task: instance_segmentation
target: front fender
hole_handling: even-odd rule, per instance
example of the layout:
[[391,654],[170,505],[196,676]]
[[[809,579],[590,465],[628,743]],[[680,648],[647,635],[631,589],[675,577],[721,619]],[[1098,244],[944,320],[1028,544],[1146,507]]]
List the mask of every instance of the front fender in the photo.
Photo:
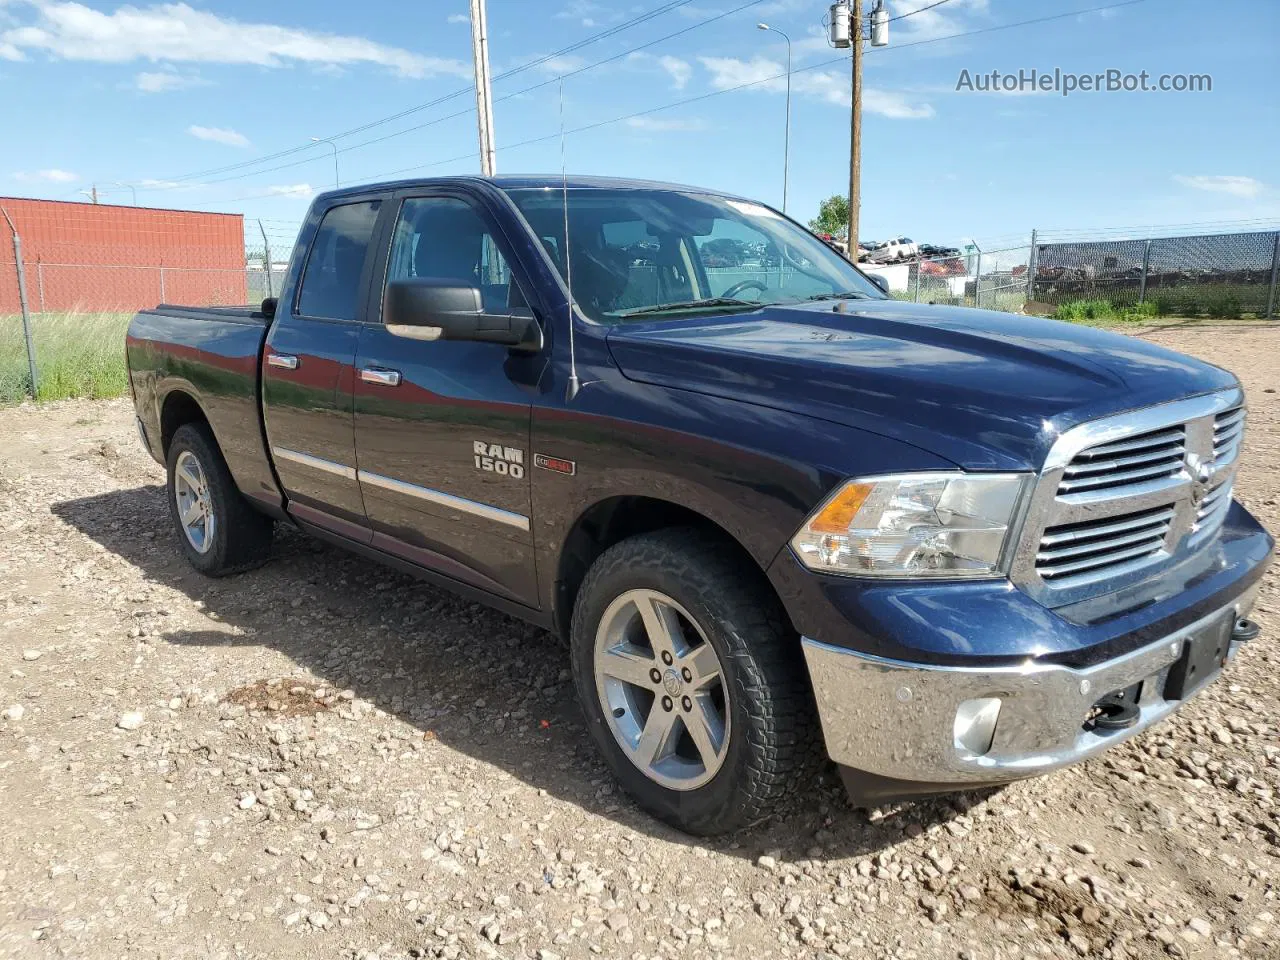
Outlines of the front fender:
[[530,473],[540,591],[549,608],[554,607],[554,582],[562,549],[582,516],[597,503],[619,496],[639,496],[669,502],[698,513],[729,533],[765,571],[806,517],[839,482],[851,476],[899,471],[955,468],[953,463],[911,445],[846,426],[768,407],[661,386],[637,383],[618,376],[586,385],[576,399],[573,410],[534,407],[531,453],[575,461],[573,476],[535,468]]

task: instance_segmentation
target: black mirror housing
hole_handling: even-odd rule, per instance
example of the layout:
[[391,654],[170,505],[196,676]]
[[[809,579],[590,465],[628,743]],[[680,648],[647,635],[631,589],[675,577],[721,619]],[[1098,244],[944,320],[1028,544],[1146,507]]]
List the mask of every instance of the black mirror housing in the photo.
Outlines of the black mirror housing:
[[541,330],[533,318],[506,314],[485,313],[481,289],[448,279],[430,278],[407,278],[391,281],[387,286],[383,307],[383,322],[390,333],[415,339],[437,339],[495,343],[522,350],[536,350],[541,348]]
[[867,277],[886,295],[890,295],[890,288],[888,280],[884,275],[877,273],[866,273]]

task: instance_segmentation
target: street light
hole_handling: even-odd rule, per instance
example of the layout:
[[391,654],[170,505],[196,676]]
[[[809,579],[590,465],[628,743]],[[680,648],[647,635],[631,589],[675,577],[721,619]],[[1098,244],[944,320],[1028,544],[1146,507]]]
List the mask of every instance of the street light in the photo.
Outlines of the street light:
[[331,139],[311,137],[310,140],[316,143],[327,143],[331,148],[333,152],[335,189],[339,186],[338,157],[338,152],[336,146]]
[[762,22],[757,24],[758,30],[775,32],[785,39],[787,46],[786,95],[786,113],[784,143],[784,165],[783,212],[786,213],[789,175],[789,138],[791,107],[791,81],[792,65],[791,42],[789,36],[782,31]]

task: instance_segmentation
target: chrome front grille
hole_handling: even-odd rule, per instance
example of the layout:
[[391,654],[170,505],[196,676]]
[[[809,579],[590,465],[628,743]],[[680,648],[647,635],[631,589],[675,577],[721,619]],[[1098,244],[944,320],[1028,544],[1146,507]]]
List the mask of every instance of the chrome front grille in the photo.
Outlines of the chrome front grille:
[[1213,452],[1214,462],[1229,462],[1235,459],[1238,454],[1243,437],[1246,413],[1244,407],[1237,407],[1215,416]]
[[1134,584],[1209,542],[1224,522],[1231,503],[1232,484],[1243,436],[1245,414],[1239,389],[1148,408],[1082,425],[1062,433],[1051,449],[1034,490],[1010,575],[1021,588],[1054,607]]
[[1121,488],[1175,476],[1183,468],[1185,459],[1185,428],[1181,424],[1174,427],[1158,430],[1089,448],[1079,453],[1065,469],[1058,487],[1059,495],[1078,493],[1094,490],[1109,489],[1118,494]]
[[1141,561],[1164,548],[1175,513],[1172,505],[1126,515],[1047,528],[1042,536],[1036,558],[1036,573],[1046,581],[1087,573],[1097,573]]

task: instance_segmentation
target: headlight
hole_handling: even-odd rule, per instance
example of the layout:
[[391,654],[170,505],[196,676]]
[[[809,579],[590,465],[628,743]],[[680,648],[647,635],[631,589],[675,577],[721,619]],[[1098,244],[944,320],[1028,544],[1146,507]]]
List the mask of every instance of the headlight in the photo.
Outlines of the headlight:
[[1006,566],[1005,547],[1026,477],[1015,474],[916,473],[847,481],[808,519],[792,540],[792,547],[804,564],[813,570],[862,576],[915,577],[987,577],[1002,574]]

